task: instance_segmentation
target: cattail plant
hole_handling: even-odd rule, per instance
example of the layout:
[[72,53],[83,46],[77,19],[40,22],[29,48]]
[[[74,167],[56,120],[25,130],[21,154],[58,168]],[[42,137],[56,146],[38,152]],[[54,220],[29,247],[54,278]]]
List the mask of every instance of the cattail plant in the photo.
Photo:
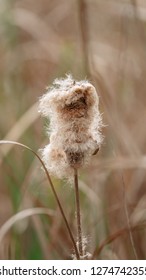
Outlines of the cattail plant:
[[78,170],[87,165],[90,161],[91,157],[97,153],[100,147],[102,140],[100,129],[102,124],[101,115],[98,108],[99,100],[95,87],[92,84],[85,80],[79,81],[74,80],[70,74],[64,79],[57,79],[53,82],[53,86],[48,88],[46,93],[41,97],[40,102],[39,109],[42,114],[50,120],[50,126],[46,129],[50,139],[49,143],[42,151],[42,158],[46,167],[51,174],[60,178],[66,178],[72,181],[74,180],[76,203],[77,225],[77,246],[81,260],[87,258],[87,255],[83,240],[81,224],[80,204],[78,182]]

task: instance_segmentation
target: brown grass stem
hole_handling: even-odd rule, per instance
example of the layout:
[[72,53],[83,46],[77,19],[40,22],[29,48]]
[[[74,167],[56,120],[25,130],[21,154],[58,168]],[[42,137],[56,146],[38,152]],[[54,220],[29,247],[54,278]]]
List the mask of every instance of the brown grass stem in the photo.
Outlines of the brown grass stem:
[[90,77],[89,59],[88,43],[89,39],[89,28],[88,23],[87,6],[85,0],[78,0],[79,13],[80,29],[81,36],[82,42],[82,47],[84,58],[84,66],[87,76]]
[[78,173],[77,169],[74,169],[74,183],[75,191],[76,207],[77,223],[77,236],[78,244],[79,252],[80,256],[83,256],[83,250],[82,235],[81,220],[80,202],[79,192],[78,181]]
[[134,255],[136,260],[138,260],[137,252],[136,250],[134,241],[133,236],[131,229],[131,226],[129,217],[127,203],[126,199],[125,184],[124,177],[122,173],[122,177],[123,191],[123,197],[124,207],[127,223],[129,235],[130,240],[133,252]]
[[[123,228],[118,231],[107,237],[98,247],[98,248],[95,249],[91,259],[95,259],[101,252],[104,248],[105,246],[111,243],[119,237],[125,234],[128,234],[129,232],[129,228]],[[131,226],[130,229],[132,231],[140,230],[144,228],[145,228],[146,224],[146,223],[141,223],[143,224],[134,225],[136,226]]]
[[29,147],[21,143],[12,141],[2,140],[1,142],[0,140],[0,144],[12,144],[23,147],[24,148],[25,148],[33,153],[38,159],[41,163],[46,174],[48,180],[50,184],[52,191],[54,195],[59,208],[64,221],[70,237],[71,241],[72,241],[76,256],[77,259],[80,259],[80,257],[77,246],[69,225],[67,220],[63,209],[57,194],[51,179],[47,169],[46,168],[45,164],[44,163],[36,152]]

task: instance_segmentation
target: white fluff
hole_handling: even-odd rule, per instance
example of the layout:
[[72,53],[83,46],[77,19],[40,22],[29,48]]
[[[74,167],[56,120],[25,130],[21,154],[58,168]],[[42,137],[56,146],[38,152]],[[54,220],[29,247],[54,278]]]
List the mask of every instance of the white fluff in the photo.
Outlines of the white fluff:
[[56,79],[54,82],[52,87],[48,88],[47,92],[40,98],[40,102],[39,111],[46,117],[50,119],[50,127],[48,130],[48,134],[50,138],[50,142],[44,149],[42,153],[43,159],[49,172],[60,178],[66,177],[67,178],[71,176],[74,168],[80,168],[87,164],[94,153],[100,146],[102,141],[102,137],[100,131],[101,125],[102,127],[101,115],[98,108],[99,99],[95,87],[90,83],[84,80],[79,82],[74,80],[70,74],[64,79]]

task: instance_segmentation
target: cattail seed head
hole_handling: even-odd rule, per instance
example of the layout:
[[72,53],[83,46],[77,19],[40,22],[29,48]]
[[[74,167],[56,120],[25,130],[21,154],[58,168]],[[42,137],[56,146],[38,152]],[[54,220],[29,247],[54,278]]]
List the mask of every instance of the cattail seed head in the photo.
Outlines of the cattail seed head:
[[50,120],[50,128],[47,130],[50,138],[50,143],[42,150],[42,156],[48,170],[54,175],[56,175],[61,178],[64,177],[70,177],[73,173],[73,169],[82,167],[88,163],[92,155],[96,153],[101,145],[102,139],[100,131],[101,125],[102,127],[101,115],[98,108],[99,99],[95,87],[87,81],[75,81],[70,74],[64,79],[56,79],[53,84],[41,98],[40,100],[39,111]]

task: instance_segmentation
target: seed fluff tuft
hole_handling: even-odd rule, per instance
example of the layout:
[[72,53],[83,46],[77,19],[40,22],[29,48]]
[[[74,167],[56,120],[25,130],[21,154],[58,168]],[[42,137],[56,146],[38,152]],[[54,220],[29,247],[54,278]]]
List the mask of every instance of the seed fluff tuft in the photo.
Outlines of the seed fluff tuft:
[[39,112],[50,120],[50,126],[47,132],[50,138],[50,142],[42,151],[42,157],[49,172],[60,178],[68,178],[74,174],[74,169],[80,168],[88,164],[92,155],[96,154],[102,142],[102,136],[100,132],[102,125],[102,121],[98,106],[99,104],[99,100],[98,95],[94,86],[86,80],[79,81],[75,81],[71,75],[67,75],[65,79],[55,79],[53,86],[48,88],[46,93],[40,98]]

